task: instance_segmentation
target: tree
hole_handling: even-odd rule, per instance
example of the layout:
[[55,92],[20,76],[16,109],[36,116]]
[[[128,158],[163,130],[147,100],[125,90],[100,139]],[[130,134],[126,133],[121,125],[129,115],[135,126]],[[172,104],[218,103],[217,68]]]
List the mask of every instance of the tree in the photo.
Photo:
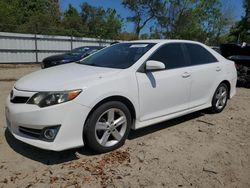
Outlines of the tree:
[[172,38],[183,39],[196,40],[201,42],[205,42],[209,44],[216,44],[221,34],[225,33],[225,29],[231,22],[231,18],[229,14],[223,14],[221,4],[219,0],[208,0],[210,1],[202,0],[168,0],[166,4],[167,15],[158,19],[159,26],[161,29],[162,33],[165,38]]
[[[109,39],[120,39],[124,40],[156,38],[172,38],[196,40],[207,43],[214,46],[222,41],[237,41],[237,38],[248,42],[250,26],[249,9],[250,0],[245,0],[244,3],[245,14],[241,21],[237,22],[231,30],[229,35],[227,35],[229,25],[232,25],[232,19],[229,11],[223,10],[220,0],[128,0],[123,0],[122,5],[131,11],[131,16],[127,17],[127,21],[134,23],[135,29],[135,33],[122,32],[123,20],[117,12],[113,9],[105,9],[101,7],[92,6],[86,2],[81,4],[81,11],[79,12],[70,4],[65,12],[60,13],[58,0],[0,0],[0,31],[36,33],[43,34],[57,34],[79,36],[95,37]],[[150,32],[145,34],[141,34],[142,30],[150,25]]]
[[127,19],[129,22],[133,22],[135,25],[135,32],[137,36],[138,37],[139,37],[141,30],[145,27],[147,23],[158,18],[161,18],[165,13],[165,5],[164,1],[160,0],[123,0],[122,3],[126,8],[130,9],[133,15],[127,18]]
[[128,41],[133,40],[134,40],[138,39],[138,35],[137,37],[135,33],[125,32],[121,32],[118,37],[120,40]]
[[10,31],[14,31],[16,30],[16,26],[18,23],[18,17],[17,15],[18,13],[15,8],[16,7],[14,1],[10,2],[6,0],[1,0],[0,3],[0,31],[5,31],[9,32]]
[[87,25],[89,33],[89,36],[105,38],[114,39],[116,39],[121,30],[122,26],[122,20],[120,16],[118,15],[114,9],[108,9],[106,10],[100,7],[96,7],[92,6],[87,3],[83,3],[81,6],[82,11],[81,12],[81,16],[83,20],[83,23]]
[[92,6],[87,3],[83,3],[81,6],[82,12],[81,10],[81,14],[83,21],[83,23],[86,24],[90,33],[89,34],[90,36],[97,37],[103,34],[104,20],[105,15],[105,11],[103,8],[99,7],[99,8]]
[[175,22],[171,32],[168,33],[168,36],[171,38],[184,39],[188,40],[205,41],[206,39],[206,34],[199,23],[197,18],[193,11],[194,10],[186,10],[185,12],[184,10]]
[[45,34],[54,33],[54,31],[53,30],[57,28],[60,24],[60,14],[58,2],[54,0],[37,0],[33,1],[27,0],[19,0],[18,2],[18,6],[21,12],[23,12],[22,16],[21,17],[21,24],[22,24],[20,28],[22,31],[26,32],[30,31]]
[[206,34],[207,41],[203,41],[209,44],[213,44],[217,42],[219,38],[219,37],[224,31],[226,27],[230,24],[231,24],[232,17],[229,13],[225,14],[225,12],[222,12],[222,5],[220,1],[218,0],[212,0],[208,1],[204,0],[200,0],[195,9],[195,13],[201,26]]
[[171,33],[175,33],[176,28],[180,26],[177,24],[183,24],[187,22],[183,22],[185,16],[190,15],[192,7],[192,5],[194,2],[194,0],[177,0],[179,1],[173,0],[168,0],[166,5],[167,15],[158,21],[162,27],[164,27],[165,32],[171,35]]
[[121,31],[123,20],[119,15],[117,15],[116,11],[113,9],[108,9],[106,10],[105,27],[105,32],[104,34],[105,38],[110,39],[117,39],[118,36]]
[[140,35],[140,39],[143,40],[149,39],[150,36],[146,33]]
[[165,17],[161,17],[158,21],[162,33],[165,38],[171,38],[188,39],[192,39],[201,38],[194,35],[198,34],[197,31],[201,31],[200,26],[198,23],[198,19],[194,13],[194,9],[197,5],[196,4],[196,0],[168,0],[166,4],[165,5],[166,11],[167,13]]
[[32,1],[28,0],[0,0],[0,12],[1,16],[0,20],[3,27],[1,27],[1,31],[22,32],[28,32],[47,33],[45,34],[53,33],[53,30],[49,29],[51,28],[56,29],[60,24],[60,14],[58,1],[54,0],[36,0]]
[[245,10],[245,14],[239,22],[235,22],[237,23],[232,27],[230,32],[229,39],[233,42],[245,42],[250,43],[250,0],[245,0],[243,4],[243,6]]
[[82,18],[77,10],[70,4],[69,5],[68,9],[64,12],[62,22],[63,28],[67,30],[68,34],[76,36],[79,36],[83,35],[84,31],[86,34],[88,31],[88,27],[83,22]]

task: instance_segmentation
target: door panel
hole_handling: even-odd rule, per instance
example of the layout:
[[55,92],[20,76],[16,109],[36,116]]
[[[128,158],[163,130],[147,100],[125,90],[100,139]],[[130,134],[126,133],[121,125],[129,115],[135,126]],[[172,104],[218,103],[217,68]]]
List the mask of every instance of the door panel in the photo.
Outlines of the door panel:
[[207,64],[195,66],[190,67],[192,76],[191,81],[190,101],[190,106],[191,108],[205,104],[209,102],[211,97],[213,94],[213,88],[216,87],[215,85],[218,81],[220,77],[220,71],[217,71],[218,67],[222,67],[219,65],[222,63],[210,63],[212,64]]
[[140,121],[143,121],[173,113],[178,112],[184,110],[188,108],[191,77],[187,75],[190,73],[189,68],[185,67],[187,68],[182,68],[151,72],[143,73],[137,72],[136,75],[138,83],[139,92],[140,112]]
[[204,47],[198,44],[191,43],[187,43],[183,46],[186,52],[186,56],[188,57],[191,70],[191,79],[190,102],[190,108],[196,107],[210,102],[212,96],[219,79],[222,71],[222,67],[220,62]]

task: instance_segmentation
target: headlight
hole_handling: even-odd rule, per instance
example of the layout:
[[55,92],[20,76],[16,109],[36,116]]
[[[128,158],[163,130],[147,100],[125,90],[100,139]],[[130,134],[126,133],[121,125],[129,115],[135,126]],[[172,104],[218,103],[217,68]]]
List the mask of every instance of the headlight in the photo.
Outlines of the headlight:
[[40,107],[45,107],[53,105],[60,104],[65,102],[70,101],[77,97],[81,92],[83,90],[70,90],[72,91],[68,91],[50,92],[41,92],[37,93],[30,98],[27,103],[30,104],[34,104],[39,106]]

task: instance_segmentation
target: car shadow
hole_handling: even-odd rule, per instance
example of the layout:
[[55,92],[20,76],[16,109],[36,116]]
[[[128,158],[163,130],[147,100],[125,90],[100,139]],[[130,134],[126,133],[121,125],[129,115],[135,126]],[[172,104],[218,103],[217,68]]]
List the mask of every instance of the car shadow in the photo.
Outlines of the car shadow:
[[[32,160],[48,165],[60,164],[61,163],[73,161],[79,159],[79,158],[78,154],[87,156],[91,156],[98,155],[86,147],[79,148],[62,151],[59,152],[40,149],[27,144],[20,141],[14,138],[14,136],[10,133],[8,129],[6,129],[5,132],[5,137],[7,142],[12,149],[16,152]],[[204,111],[200,111],[171,120],[167,121],[143,128],[136,130],[132,130],[129,135],[128,138],[130,140],[136,139],[136,138],[144,136],[179,124],[183,122],[191,120],[199,117],[204,115]]]
[[155,88],[156,88],[156,81],[154,75],[153,76],[152,72],[146,72],[146,76],[147,76],[150,82],[152,87]]
[[136,138],[145,136],[146,135],[151,134],[158,131],[177,125],[183,122],[198,118],[199,117],[204,116],[202,115],[207,114],[207,111],[205,109],[204,111],[200,111],[196,112],[183,116],[173,119],[159,123],[152,125],[151,125],[147,127],[135,130],[132,130],[129,135],[128,138],[130,140],[136,139]]

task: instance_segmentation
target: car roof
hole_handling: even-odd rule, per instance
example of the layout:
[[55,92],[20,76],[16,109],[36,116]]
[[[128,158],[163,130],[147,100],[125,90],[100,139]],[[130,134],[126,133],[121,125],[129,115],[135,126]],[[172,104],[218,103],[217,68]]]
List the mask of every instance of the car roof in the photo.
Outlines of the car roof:
[[127,41],[125,42],[134,43],[158,43],[156,44],[165,43],[176,42],[191,43],[202,44],[202,43],[195,41],[188,40],[172,39],[150,39],[148,40],[141,40]]

